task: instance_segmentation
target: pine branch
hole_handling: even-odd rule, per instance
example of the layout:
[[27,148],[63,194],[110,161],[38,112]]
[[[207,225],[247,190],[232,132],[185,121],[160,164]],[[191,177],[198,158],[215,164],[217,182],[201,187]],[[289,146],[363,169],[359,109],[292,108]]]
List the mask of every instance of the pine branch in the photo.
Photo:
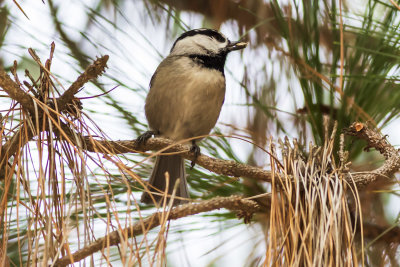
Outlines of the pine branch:
[[67,105],[73,101],[75,95],[82,86],[91,80],[95,79],[101,75],[102,75],[105,70],[107,66],[106,64],[110,56],[106,55],[97,59],[90,65],[86,69],[68,89],[64,94],[57,99],[57,104],[60,111],[66,109]]
[[364,149],[374,148],[378,150],[386,159],[383,165],[375,170],[363,173],[362,174],[358,173],[352,175],[352,178],[357,185],[358,186],[365,186],[379,179],[383,178],[388,179],[392,178],[393,174],[400,170],[400,158],[399,151],[389,144],[384,136],[378,132],[371,129],[365,124],[357,122],[352,124],[349,128],[344,129],[343,132],[348,135],[356,137],[367,141],[367,147]]
[[53,266],[61,267],[81,260],[89,256],[98,251],[102,250],[107,247],[116,245],[127,240],[129,238],[140,235],[156,227],[165,223],[170,220],[174,220],[196,214],[223,208],[233,211],[239,211],[239,217],[244,217],[245,221],[248,221],[255,212],[259,211],[260,207],[253,201],[244,199],[238,196],[232,196],[230,197],[218,197],[197,203],[191,203],[179,206],[174,208],[167,213],[165,211],[156,213],[132,225],[122,229],[114,231],[103,237],[98,239],[89,245],[79,250],[72,254],[59,259],[55,262]]
[[[135,140],[122,140],[118,141],[102,140],[97,140],[86,137],[85,139],[85,145],[84,149],[91,152],[97,152],[109,154],[135,153],[140,152],[144,152],[150,150],[172,153],[171,152],[177,153],[184,158],[190,160],[194,160],[194,154],[190,151],[190,147],[185,145],[175,143],[171,140],[163,138],[150,138],[145,145],[138,146]],[[248,177],[263,181],[270,182],[271,180],[271,172],[260,168],[230,160],[225,160],[214,158],[202,154],[197,157],[196,162],[199,165],[216,174],[237,177]],[[70,136],[76,136],[76,132],[75,134]]]
[[[386,140],[381,134],[373,130],[366,125],[361,123],[354,123],[348,128],[343,130],[344,134],[355,136],[368,142],[368,147],[376,148],[386,159],[382,166],[372,171],[360,173],[345,173],[345,178],[349,184],[354,184],[358,187],[362,187],[378,179],[392,177],[392,175],[400,169],[400,156],[397,150],[391,145]],[[151,150],[180,153],[183,158],[190,160],[194,159],[189,147],[181,144],[174,144],[171,140],[163,138],[150,138],[145,145],[138,147],[135,140],[122,140],[118,141],[102,140],[97,140],[87,137],[81,137],[85,142],[85,149],[88,151],[109,154],[134,153]],[[196,164],[200,165],[208,170],[217,174],[236,177],[246,177],[267,182],[271,182],[271,172],[263,169],[229,160],[225,160],[209,157],[201,154],[197,159]],[[360,125],[362,125],[362,129],[359,129]],[[77,136],[76,132],[73,136]]]
[[[72,104],[75,99],[74,96],[83,85],[92,79],[96,78],[104,72],[109,56],[107,55],[95,60],[93,64],[89,65],[86,69],[60,98],[56,99],[58,105],[56,105],[58,112],[53,109],[52,102],[44,103],[27,93],[15,82],[7,74],[4,70],[0,68],[0,87],[14,100],[21,104],[22,108],[27,111],[33,117],[37,116],[38,118],[42,118],[44,110],[53,111],[52,116],[56,117],[62,112],[67,109],[69,104]],[[13,155],[36,135],[40,133],[33,134],[31,128],[26,126],[26,123],[22,123],[19,130],[5,143],[1,146],[0,155],[0,180],[4,179],[5,173],[9,173],[4,167],[9,158]],[[33,102],[34,100],[38,105],[38,111],[36,111]],[[42,67],[41,62],[37,63]],[[47,130],[44,127],[42,131]],[[41,110],[40,107],[44,107]]]

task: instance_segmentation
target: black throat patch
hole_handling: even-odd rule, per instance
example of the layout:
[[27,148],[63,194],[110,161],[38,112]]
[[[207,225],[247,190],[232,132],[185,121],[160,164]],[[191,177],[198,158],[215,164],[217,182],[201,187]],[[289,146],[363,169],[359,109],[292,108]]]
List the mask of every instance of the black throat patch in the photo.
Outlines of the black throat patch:
[[224,67],[227,55],[225,54],[221,54],[217,55],[189,55],[188,57],[192,59],[195,63],[207,68],[214,69],[220,71],[224,76]]

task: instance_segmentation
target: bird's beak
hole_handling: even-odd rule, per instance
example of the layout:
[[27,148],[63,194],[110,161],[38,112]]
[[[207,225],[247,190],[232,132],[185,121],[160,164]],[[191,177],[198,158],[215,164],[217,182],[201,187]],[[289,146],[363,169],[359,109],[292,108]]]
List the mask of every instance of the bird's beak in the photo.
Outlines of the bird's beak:
[[226,48],[228,52],[238,50],[245,48],[248,44],[248,42],[244,42],[238,41],[237,42],[233,42],[229,43],[227,47]]

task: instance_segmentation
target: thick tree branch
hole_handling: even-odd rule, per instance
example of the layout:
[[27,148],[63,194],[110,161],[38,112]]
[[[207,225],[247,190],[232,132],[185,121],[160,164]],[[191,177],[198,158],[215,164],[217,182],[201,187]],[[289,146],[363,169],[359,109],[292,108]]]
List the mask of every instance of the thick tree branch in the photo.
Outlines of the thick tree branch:
[[174,220],[203,212],[205,212],[225,208],[232,211],[239,211],[241,217],[249,218],[261,208],[253,201],[244,199],[237,196],[232,196],[230,197],[218,197],[198,203],[191,203],[179,206],[171,210],[163,223],[162,218],[166,216],[165,212],[158,212],[123,229],[114,231],[107,235],[95,241],[91,244],[79,250],[72,254],[59,259],[55,262],[54,266],[61,267],[81,260],[90,255],[107,247],[116,245],[128,238],[140,235],[152,229],[169,220]]
[[[169,153],[174,152],[179,153],[184,158],[190,160],[194,160],[194,155],[190,152],[190,148],[186,145],[176,144],[171,140],[163,138],[152,138],[147,141],[146,144],[138,147],[135,140],[109,141],[105,140],[97,140],[86,138],[85,143],[86,147],[84,148],[88,151],[94,152],[118,154],[123,153],[134,152],[153,150],[158,151],[170,147],[164,151]],[[208,170],[217,174],[236,177],[249,177],[269,182],[271,181],[271,172],[259,168],[236,162],[237,161],[217,159],[202,154],[196,159],[196,164],[200,165]]]
[[[398,152],[394,147],[390,145],[382,135],[367,127],[366,125],[358,123],[354,123],[348,128],[343,130],[346,134],[355,136],[368,141],[368,147],[374,147],[387,159],[383,165],[375,170],[363,173],[348,174],[345,178],[350,184],[355,183],[357,187],[362,187],[380,178],[389,178],[400,169],[400,156]],[[189,150],[188,146],[177,144],[170,140],[162,138],[152,138],[147,141],[146,145],[138,147],[135,140],[123,140],[119,141],[97,140],[85,138],[86,150],[93,152],[107,153],[114,154],[154,150],[161,150],[170,147],[163,152],[173,152],[180,153],[181,156],[189,160],[193,160],[193,155]],[[236,177],[245,177],[262,180],[262,181],[271,182],[271,172],[255,167],[233,161],[212,158],[204,155],[200,155],[197,160],[197,164],[217,174]],[[358,128],[362,125],[362,129]]]

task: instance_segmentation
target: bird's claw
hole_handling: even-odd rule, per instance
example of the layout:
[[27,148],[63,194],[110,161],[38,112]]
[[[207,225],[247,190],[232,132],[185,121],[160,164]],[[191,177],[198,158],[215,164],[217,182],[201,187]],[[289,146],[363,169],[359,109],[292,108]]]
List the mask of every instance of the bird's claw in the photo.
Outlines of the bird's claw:
[[194,158],[191,163],[191,168],[189,169],[193,169],[194,165],[195,166],[197,159],[200,154],[200,147],[194,142],[196,141],[192,141],[192,145],[190,151],[191,152],[194,154]]
[[148,139],[149,139],[154,135],[158,134],[158,132],[156,131],[146,131],[146,132],[139,136],[135,141],[135,145],[138,147],[142,146],[140,145],[145,145]]

